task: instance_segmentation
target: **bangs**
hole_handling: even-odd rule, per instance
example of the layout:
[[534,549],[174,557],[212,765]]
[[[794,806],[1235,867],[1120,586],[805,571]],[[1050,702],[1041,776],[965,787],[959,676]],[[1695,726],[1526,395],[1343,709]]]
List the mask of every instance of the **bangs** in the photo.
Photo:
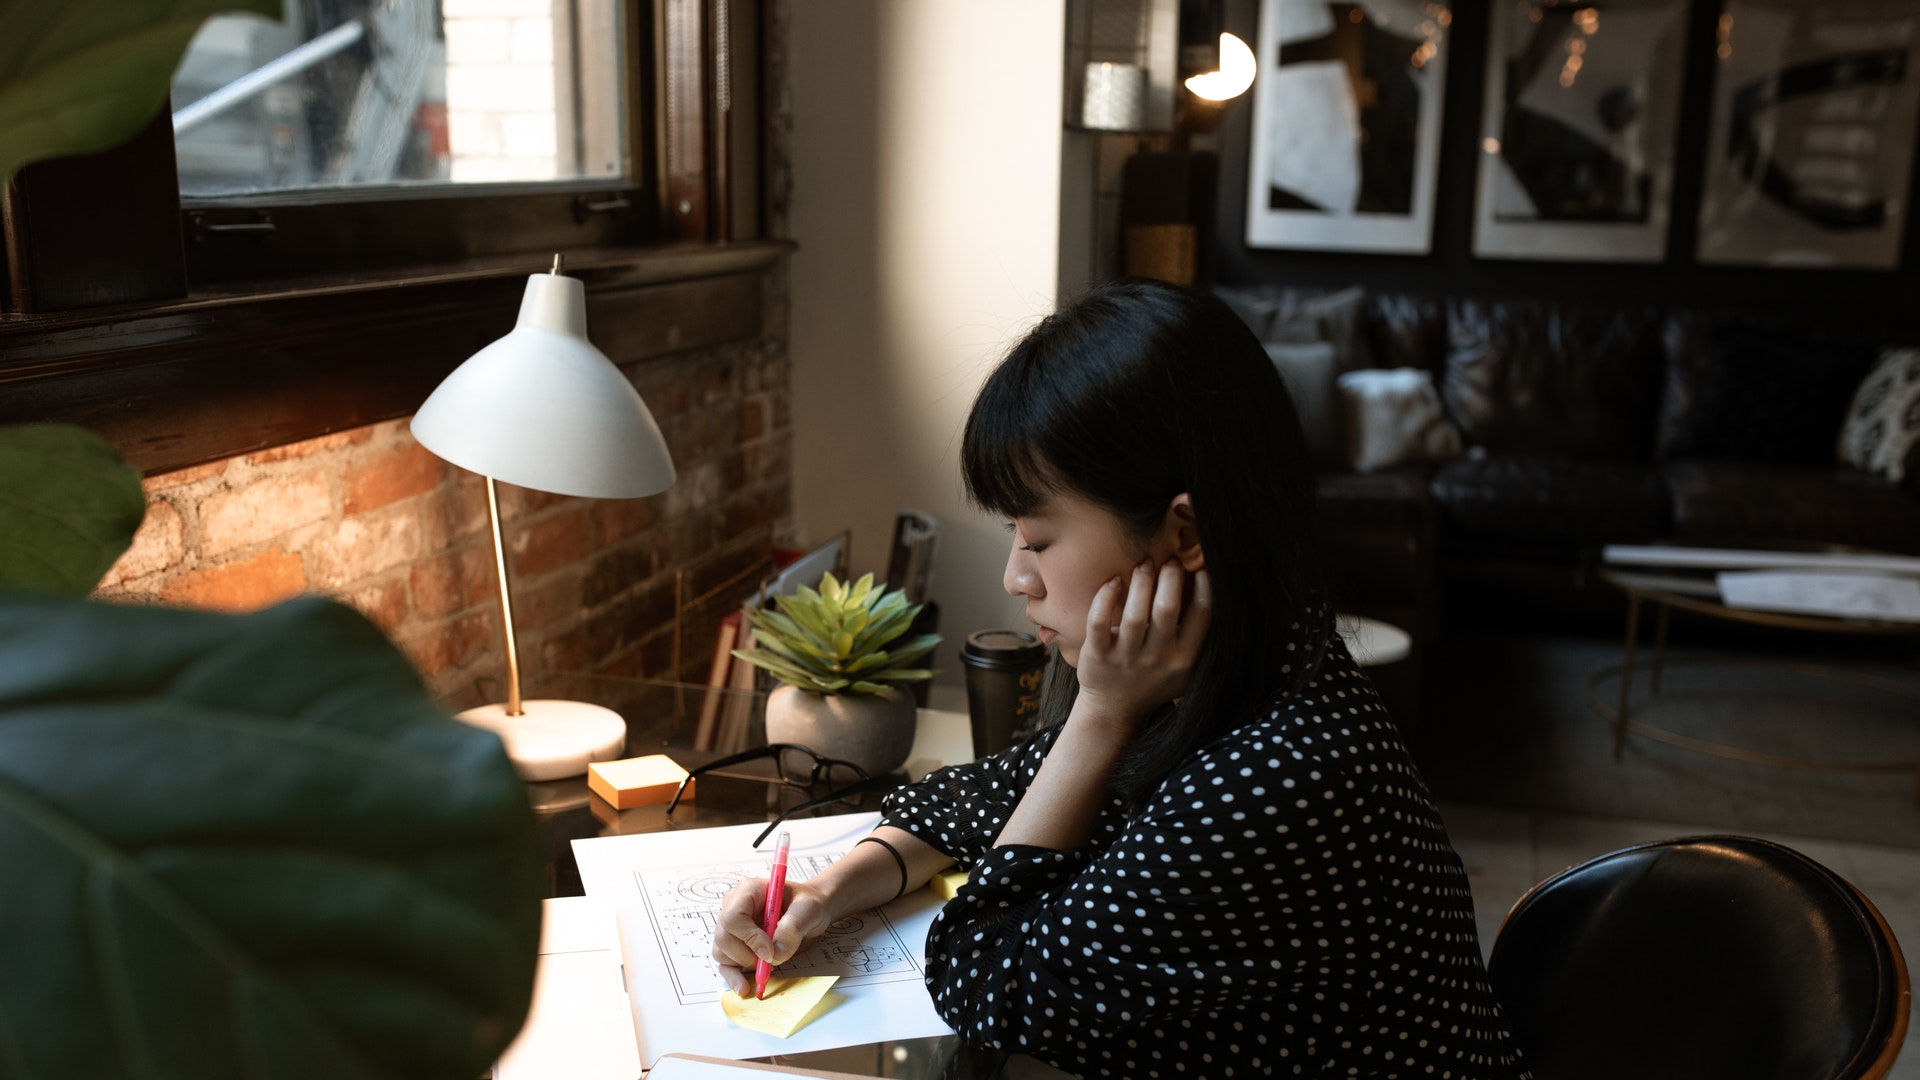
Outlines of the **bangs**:
[[1064,487],[1038,451],[1035,427],[1042,423],[1034,397],[1015,386],[1015,365],[1010,361],[998,367],[983,386],[965,427],[961,456],[962,477],[969,501],[984,511],[1008,517],[1030,516]]

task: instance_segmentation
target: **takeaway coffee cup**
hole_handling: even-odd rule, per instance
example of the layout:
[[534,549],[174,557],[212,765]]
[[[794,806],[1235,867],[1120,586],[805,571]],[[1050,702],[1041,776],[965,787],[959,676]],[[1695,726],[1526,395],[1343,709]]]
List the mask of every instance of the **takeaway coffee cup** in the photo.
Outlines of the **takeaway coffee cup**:
[[981,630],[968,635],[960,654],[965,668],[974,757],[989,755],[1011,745],[1018,731],[1031,728],[1040,709],[1041,689],[1047,655],[1045,647],[1034,635],[1012,630]]

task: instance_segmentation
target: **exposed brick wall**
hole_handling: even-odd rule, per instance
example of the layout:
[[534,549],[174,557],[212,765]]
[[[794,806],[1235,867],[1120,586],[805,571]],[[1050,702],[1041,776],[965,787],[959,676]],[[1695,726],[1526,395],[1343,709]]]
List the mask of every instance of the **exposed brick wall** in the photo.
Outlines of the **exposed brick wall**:
[[[504,670],[483,479],[445,463],[419,446],[400,419],[146,479],[149,512],[133,546],[104,579],[99,597],[247,611],[307,592],[331,595],[363,611],[403,649],[444,704],[456,709],[504,697]],[[499,486],[524,687],[532,697],[550,673],[581,670],[662,677],[671,676],[677,570],[684,598],[697,597],[750,566],[790,532],[791,442],[783,296],[774,274],[759,336],[735,344],[649,359],[629,371],[667,437],[680,477],[673,489],[642,500],[587,500]],[[721,602],[696,612],[685,624],[680,678],[703,678]],[[619,343],[597,342],[618,361]]]

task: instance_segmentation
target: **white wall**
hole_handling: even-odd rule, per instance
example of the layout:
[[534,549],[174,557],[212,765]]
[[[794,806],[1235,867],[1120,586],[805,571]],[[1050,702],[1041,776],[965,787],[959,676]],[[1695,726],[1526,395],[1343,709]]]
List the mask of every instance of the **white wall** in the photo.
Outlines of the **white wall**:
[[800,247],[791,264],[794,517],[806,543],[852,529],[852,571],[884,573],[894,514],[905,505],[928,512],[942,521],[932,589],[946,640],[937,658],[945,700],[960,683],[957,644],[971,630],[1000,626],[1027,628],[1021,609],[999,586],[1008,538],[1000,523],[966,507],[958,475],[958,441],[967,411],[982,379],[1007,346],[1053,305],[1058,267],[1064,0],[794,0],[789,10],[793,105],[791,230]]

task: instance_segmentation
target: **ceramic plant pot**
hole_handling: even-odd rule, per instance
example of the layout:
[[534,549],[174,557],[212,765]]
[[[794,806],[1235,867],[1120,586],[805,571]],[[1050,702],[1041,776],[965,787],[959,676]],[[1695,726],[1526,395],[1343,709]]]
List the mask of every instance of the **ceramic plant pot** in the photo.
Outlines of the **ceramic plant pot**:
[[823,695],[784,685],[772,692],[766,706],[766,728],[768,743],[794,743],[811,748],[820,755],[857,764],[873,776],[894,772],[905,762],[914,740],[917,722],[916,704],[909,693],[896,687],[875,695]]

